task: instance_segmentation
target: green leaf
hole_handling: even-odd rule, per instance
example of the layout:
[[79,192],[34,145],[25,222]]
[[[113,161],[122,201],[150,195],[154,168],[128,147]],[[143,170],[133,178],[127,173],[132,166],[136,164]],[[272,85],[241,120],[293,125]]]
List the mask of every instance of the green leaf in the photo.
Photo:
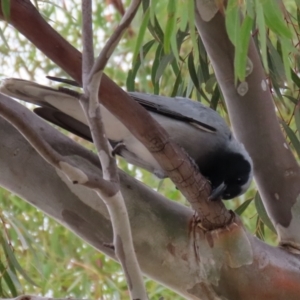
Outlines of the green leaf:
[[233,45],[236,46],[238,41],[238,37],[240,36],[239,30],[240,32],[240,23],[239,8],[238,4],[236,0],[229,0],[227,5],[226,12],[226,16],[225,23],[228,36]]
[[156,79],[156,76],[157,70],[160,64],[161,57],[163,54],[163,49],[161,44],[159,44],[156,51],[154,61],[152,67],[151,73],[151,77],[152,83],[154,87],[154,94],[158,94],[159,92],[159,83]]
[[158,2],[158,0],[151,0],[151,5],[147,8],[150,8],[150,19],[152,24],[156,23],[155,22],[155,12],[156,6]]
[[246,15],[241,25],[240,22],[240,11],[238,3],[236,0],[229,0],[226,10],[226,17],[225,22],[226,28],[229,38],[235,47],[234,67],[235,73],[235,82],[238,78],[241,82],[245,80],[246,67],[247,59],[248,49],[250,38],[250,34],[253,24],[253,20],[250,16]]
[[192,51],[189,55],[188,60],[188,67],[191,80],[191,81],[193,85],[192,87],[191,84],[188,89],[188,93],[192,91],[193,86],[194,86],[200,95],[208,102],[210,102],[208,98],[201,88],[199,80],[199,77],[196,72],[194,62],[193,54]]
[[176,17],[176,12],[177,4],[176,6],[177,1],[171,0],[168,1],[167,11],[168,15],[167,17],[167,21],[165,29],[164,48],[164,52],[167,54],[171,53],[170,52],[170,46],[172,38],[172,37],[175,38],[175,28],[176,22],[175,15]]
[[265,18],[265,21],[268,27],[275,33],[282,37],[286,37],[286,38],[290,39],[292,38],[292,34],[290,30],[284,21],[282,12],[280,8],[279,9],[278,1],[270,0],[263,0],[261,2]]
[[296,84],[299,89],[300,87],[300,79],[298,75],[291,69],[290,69],[292,81]]
[[138,55],[135,62],[133,60],[134,65],[132,70],[129,70],[127,77],[126,83],[127,91],[134,91],[135,89],[135,79],[138,71],[142,63],[142,61],[146,56],[149,51],[155,43],[155,40],[151,40],[144,45]]
[[174,33],[171,37],[170,44],[171,42],[171,49],[176,61],[178,62],[180,60],[179,57],[178,47],[177,42],[176,36]]
[[4,279],[12,295],[12,296],[16,297],[18,294],[16,287],[13,282],[13,281],[9,275],[6,268],[3,264],[1,260],[0,261],[0,269],[1,277],[3,276]]
[[199,80],[197,76],[196,70],[194,65],[194,61],[193,52],[191,52],[188,57],[188,67],[189,73],[193,83],[197,90],[200,90],[200,85]]
[[298,104],[295,109],[295,115],[294,113],[296,126],[297,128],[299,140],[300,138],[300,108]]
[[173,53],[165,55],[164,55],[160,61],[155,76],[155,82],[158,82],[166,68],[174,59],[174,57]]
[[258,215],[256,222],[256,230],[255,235],[260,239],[264,241],[265,237],[264,224],[259,216]]
[[254,4],[253,0],[246,0],[246,12],[253,20],[255,17],[255,13],[254,8],[255,4]]
[[37,285],[27,274],[20,265],[17,260],[13,252],[7,242],[3,237],[4,236],[0,236],[1,243],[4,251],[6,255],[10,262],[14,267],[24,278],[26,280],[31,284],[35,286],[37,286]]
[[293,130],[284,122],[282,121],[281,123],[288,137],[297,153],[297,154],[300,159],[300,142],[297,137]]
[[[197,44],[197,40],[196,36],[197,36],[195,28],[195,12],[194,1],[187,1],[187,9],[189,17],[188,21],[189,21],[190,36],[192,41],[193,49],[196,52],[198,52]],[[198,53],[197,54],[198,56]]]
[[171,97],[175,97],[177,94],[177,93],[180,83],[182,83],[182,80],[181,71],[179,71],[176,77],[176,78],[173,88],[171,95]]
[[248,55],[249,41],[250,41],[251,31],[253,23],[253,19],[246,15],[241,26],[241,31],[240,29],[239,35],[240,35],[237,42],[235,54],[235,71],[236,75],[240,81],[244,81],[245,79],[246,68]]
[[217,83],[216,78],[214,74],[212,74],[208,80],[206,82],[205,87],[205,91],[210,94],[212,94],[213,93],[215,84]]
[[281,40],[282,54],[283,63],[285,72],[285,77],[286,75],[287,82],[291,83],[292,81],[290,69],[289,53],[289,49],[288,43],[290,42],[282,38]]
[[264,67],[267,73],[269,73],[269,70],[267,56],[267,41],[266,39],[267,35],[266,30],[265,21],[263,13],[263,9],[261,4],[259,0],[255,0],[256,14],[256,22],[258,27],[260,46],[260,50]]
[[156,17],[154,19],[154,25],[152,25],[149,21],[148,24],[148,28],[153,37],[161,44],[165,43],[164,42],[164,32],[162,30]]
[[235,208],[235,213],[239,215],[243,215],[241,214],[246,210],[249,205],[253,200],[253,198],[252,198],[250,199],[249,199],[244,202],[236,209]]
[[293,104],[297,105],[298,103],[298,99],[297,99],[293,97],[288,95],[285,95],[283,96],[290,100]]
[[13,282],[14,286],[16,287],[18,291],[21,291],[22,289],[21,283],[20,282],[13,267],[12,266],[12,265],[9,266],[11,267],[7,269],[7,272]]
[[5,20],[8,20],[10,17],[10,0],[2,0],[1,3],[1,7]]
[[[189,15],[188,16],[188,11],[185,6],[183,9],[177,9],[177,16],[179,19],[179,28],[181,31],[185,31],[188,25]],[[182,1],[183,5],[185,5],[184,1],[183,3]]]
[[[273,73],[275,77],[277,85],[281,86],[282,88],[285,84],[286,79],[284,66],[282,60],[281,56],[273,45],[271,41],[268,38],[267,42],[269,53],[268,53],[271,60],[270,69]],[[273,80],[272,83],[274,84]]]
[[255,206],[258,214],[263,223],[272,231],[275,233],[276,233],[276,231],[271,221],[270,220],[268,215],[266,211],[263,203],[259,193],[257,192],[254,199],[255,199]]
[[220,98],[220,92],[219,87],[217,84],[216,86],[213,93],[210,104],[210,108],[214,109],[215,111],[217,108],[217,106],[219,102]]
[[141,47],[145,34],[149,21],[150,13],[149,9],[147,9],[144,15],[139,31],[137,38],[135,47],[132,61],[135,62],[139,53],[141,49]]

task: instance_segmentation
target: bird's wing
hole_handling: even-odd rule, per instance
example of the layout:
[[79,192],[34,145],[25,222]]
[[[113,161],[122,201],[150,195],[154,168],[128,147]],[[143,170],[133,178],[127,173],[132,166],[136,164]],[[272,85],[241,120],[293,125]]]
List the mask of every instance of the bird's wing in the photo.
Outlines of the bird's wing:
[[[207,115],[216,114],[213,110],[205,106],[200,103],[187,98],[176,97],[174,98],[148,94],[136,92],[129,92],[129,95],[136,101],[145,108],[149,111],[191,124],[197,128],[211,133],[218,131],[216,127],[212,125],[212,120],[207,119]],[[51,80],[68,84],[73,86],[80,87],[80,86],[76,81],[72,80],[55,77],[51,76],[46,77]],[[225,124],[217,124],[222,126]]]
[[92,138],[89,126],[88,126],[66,114],[60,111],[55,108],[45,107],[39,107],[34,109],[34,111],[37,115],[46,120],[72,133],[91,142],[92,142]]
[[214,111],[198,102],[192,101],[191,99],[178,97],[173,98],[169,97],[148,94],[136,92],[129,92],[129,94],[132,98],[149,111],[159,114],[181,121],[188,123],[202,130],[212,133],[217,131],[216,127],[212,125],[210,121],[205,114],[211,115]]
[[76,98],[74,92],[66,93],[65,90],[59,90],[55,89],[29,81],[20,79],[13,78],[9,78],[1,81],[0,92],[12,97],[43,107],[55,108],[65,113],[82,122],[82,123],[86,123],[86,120],[79,103],[78,98]]

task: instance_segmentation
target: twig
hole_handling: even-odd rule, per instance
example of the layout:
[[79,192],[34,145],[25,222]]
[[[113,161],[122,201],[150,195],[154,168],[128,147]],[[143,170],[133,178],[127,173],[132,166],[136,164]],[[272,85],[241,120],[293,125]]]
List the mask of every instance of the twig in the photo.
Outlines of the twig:
[[[67,300],[71,298],[54,298],[44,297],[32,295],[21,295],[19,296],[18,296],[14,298],[0,298],[3,300]],[[80,300],[78,299],[72,298],[72,300]]]
[[86,87],[87,85],[88,76],[93,66],[94,62],[93,36],[93,32],[92,13],[92,9],[91,0],[82,0],[82,32],[83,46],[82,69],[82,75],[83,87]]
[[[108,191],[100,189],[97,192],[107,206],[109,211],[112,223],[114,235],[114,246],[116,255],[122,265],[125,274],[132,299],[148,299],[139,265],[135,254],[128,214],[123,197],[120,191],[119,179],[117,171],[117,167],[115,159],[111,156],[111,148],[105,135],[104,128],[101,117],[100,104],[98,97],[99,89],[103,71],[107,62],[122,36],[123,33],[131,22],[138,8],[140,1],[133,0],[128,10],[122,19],[120,24],[114,33],[108,41],[101,52],[95,64],[91,67],[93,60],[93,54],[92,27],[87,23],[91,22],[91,0],[82,0],[83,24],[83,88],[85,93],[80,98],[80,103],[84,111],[89,124],[93,140],[96,147],[103,172],[103,179],[109,184],[109,188],[112,193],[108,195]],[[91,70],[87,77],[88,69]],[[110,189],[113,185],[113,190]]]

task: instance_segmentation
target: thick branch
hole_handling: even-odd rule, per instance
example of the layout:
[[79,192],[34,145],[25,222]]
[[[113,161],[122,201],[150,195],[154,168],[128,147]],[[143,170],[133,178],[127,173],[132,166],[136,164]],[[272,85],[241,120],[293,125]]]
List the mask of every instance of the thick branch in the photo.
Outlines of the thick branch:
[[[300,227],[299,208],[300,202],[296,200],[300,192],[300,169],[282,134],[275,111],[274,105],[271,94],[267,87],[267,83],[259,56],[251,38],[248,55],[252,64],[244,86],[248,88],[245,94],[241,93],[234,83],[234,48],[226,34],[224,14],[215,10],[216,14],[212,19],[205,21],[200,16],[202,11],[196,12],[196,24],[212,62],[218,82],[224,95],[235,134],[239,140],[243,142],[253,161],[255,178],[261,195],[270,216],[276,228],[282,243],[296,244],[300,245]],[[202,10],[204,0],[196,1],[197,6],[202,3]]]

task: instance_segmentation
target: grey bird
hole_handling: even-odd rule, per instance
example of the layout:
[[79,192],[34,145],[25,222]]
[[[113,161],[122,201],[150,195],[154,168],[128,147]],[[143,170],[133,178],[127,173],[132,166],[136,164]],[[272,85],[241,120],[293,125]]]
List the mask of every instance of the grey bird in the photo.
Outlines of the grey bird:
[[[129,92],[130,96],[147,110],[151,115],[168,133],[171,139],[182,147],[194,161],[201,173],[211,182],[212,188],[210,200],[215,200],[221,197],[225,199],[231,199],[244,193],[250,185],[253,176],[251,159],[243,145],[235,139],[228,126],[218,113],[200,103],[187,98],[177,97],[173,98],[134,92]],[[77,98],[68,93],[29,81],[19,79],[9,78],[2,81],[0,91],[9,96],[41,106],[34,110],[39,116],[88,140],[92,141],[87,121]],[[144,145],[134,137],[128,129],[112,114],[102,105],[101,110],[106,135],[115,149],[117,154],[125,158],[128,162],[145,169],[153,173],[160,178],[167,177],[158,163]]]

